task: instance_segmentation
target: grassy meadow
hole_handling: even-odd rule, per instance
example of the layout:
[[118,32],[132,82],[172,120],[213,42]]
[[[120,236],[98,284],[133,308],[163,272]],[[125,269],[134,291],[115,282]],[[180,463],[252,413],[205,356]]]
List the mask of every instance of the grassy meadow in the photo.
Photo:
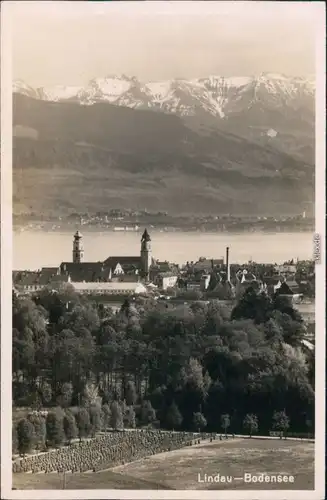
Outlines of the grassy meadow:
[[[314,489],[314,443],[305,441],[282,440],[276,439],[250,439],[237,438],[213,442],[205,441],[198,445],[156,455],[131,463],[108,470],[95,473],[66,474],[65,483],[65,489],[162,489],[185,490],[210,489],[292,489],[297,490]],[[271,474],[294,475],[294,483],[246,483],[242,480],[234,480],[230,483],[198,483],[198,473],[210,475],[217,474],[241,478],[246,473],[258,474],[262,473]],[[29,474],[13,474],[13,486],[17,489],[62,489],[64,485],[63,474]]]

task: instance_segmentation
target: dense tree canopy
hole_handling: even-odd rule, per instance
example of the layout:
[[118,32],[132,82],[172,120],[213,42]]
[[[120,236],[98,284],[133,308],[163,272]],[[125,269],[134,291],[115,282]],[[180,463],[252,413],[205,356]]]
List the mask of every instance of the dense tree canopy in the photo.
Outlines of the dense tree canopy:
[[[289,420],[290,429],[295,432],[307,430],[307,421],[314,422],[314,390],[313,385],[314,357],[303,350],[301,341],[305,333],[305,328],[301,317],[288,301],[280,297],[273,299],[250,290],[244,294],[231,312],[217,300],[206,302],[195,300],[167,307],[148,296],[126,301],[120,311],[116,314],[76,294],[68,288],[55,293],[45,289],[32,299],[13,297],[13,396],[15,405],[49,407],[59,405],[64,408],[79,406],[76,416],[76,428],[70,417],[60,417],[57,411],[53,411],[46,424],[54,444],[62,440],[60,419],[70,440],[77,434],[82,438],[91,428],[95,433],[99,426],[99,418],[119,429],[127,422],[150,425],[159,420],[162,427],[192,430],[196,426],[210,430],[222,430],[222,415],[229,415],[228,431],[239,432],[245,427],[254,430],[257,421],[263,433],[271,429],[273,415],[283,411]],[[26,435],[30,432],[28,423],[22,422],[19,436],[21,449],[28,448]]]

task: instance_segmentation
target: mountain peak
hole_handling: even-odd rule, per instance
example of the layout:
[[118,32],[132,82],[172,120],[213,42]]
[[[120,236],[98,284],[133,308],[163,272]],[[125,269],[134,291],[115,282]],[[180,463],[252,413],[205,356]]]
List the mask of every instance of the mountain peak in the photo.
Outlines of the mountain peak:
[[50,101],[74,100],[82,105],[89,105],[99,102],[107,102],[120,106],[142,109],[151,109],[176,114],[183,117],[193,117],[207,115],[220,120],[224,120],[245,109],[251,109],[258,104],[277,107],[279,109],[283,106],[290,106],[294,108],[301,108],[304,97],[314,97],[314,82],[310,79],[287,76],[282,74],[265,72],[254,76],[236,76],[210,75],[206,77],[187,79],[175,79],[160,81],[141,82],[134,76],[110,74],[104,77],[97,77],[93,79],[85,86],[57,86],[34,89],[21,80],[14,82],[13,91],[32,97]]

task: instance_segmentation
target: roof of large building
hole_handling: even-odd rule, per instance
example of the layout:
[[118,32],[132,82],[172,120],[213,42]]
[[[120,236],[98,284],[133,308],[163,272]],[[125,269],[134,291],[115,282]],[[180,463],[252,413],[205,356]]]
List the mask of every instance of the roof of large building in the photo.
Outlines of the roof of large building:
[[178,271],[178,266],[175,264],[168,261],[161,261],[153,259],[152,260],[152,269],[155,270],[159,270],[157,271],[161,273],[164,272],[169,272],[173,271],[174,272]]
[[39,283],[40,273],[39,271],[13,271],[13,281],[15,285],[25,286],[29,286],[34,285]]
[[280,282],[281,284],[284,280],[285,279],[281,276],[263,276],[263,282],[268,286],[275,286]]
[[140,269],[142,263],[141,256],[112,256],[108,258],[104,261],[104,265],[108,268],[114,270],[119,263],[125,272],[125,270],[136,269]]
[[67,282],[70,275],[58,275],[57,273],[58,269],[56,268],[56,274],[45,271],[43,269],[40,271],[13,271],[13,281],[15,285],[19,287],[38,286],[45,286],[60,282]]
[[138,282],[140,281],[140,277],[138,274],[134,273],[133,274],[129,273],[123,273],[125,274],[116,275],[118,276],[113,275],[110,281],[111,282]]
[[61,273],[69,274],[72,282],[88,282],[105,281],[109,279],[109,268],[106,269],[102,262],[84,262],[80,263],[66,262],[62,262],[60,266]]
[[53,278],[52,277],[60,274],[60,268],[58,267],[42,267],[41,272],[41,273],[43,277],[47,277],[49,279]]
[[198,261],[190,265],[194,270],[201,270],[212,269],[217,266],[221,266],[225,263],[223,258],[217,259],[211,259],[203,258]]
[[82,292],[87,291],[99,291],[97,292],[105,291],[122,292],[124,291],[137,292],[141,293],[146,291],[146,287],[142,284],[138,282],[75,282],[77,283],[71,282],[71,285],[76,289],[74,290]]
[[280,290],[280,293],[283,293],[284,290],[288,290],[291,291],[292,294],[299,294],[300,292],[299,286],[297,282],[292,280],[293,281],[289,280],[291,281],[287,281],[283,282],[279,290]]
[[43,273],[50,273],[55,274],[59,272],[59,267],[57,266],[55,267],[42,267],[41,270]]

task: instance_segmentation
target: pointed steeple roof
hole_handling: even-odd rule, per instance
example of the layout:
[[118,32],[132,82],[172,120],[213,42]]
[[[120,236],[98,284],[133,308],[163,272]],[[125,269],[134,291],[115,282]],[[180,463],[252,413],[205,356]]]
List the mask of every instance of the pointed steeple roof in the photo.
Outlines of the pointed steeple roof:
[[149,234],[147,230],[148,229],[145,229],[142,236],[141,242],[146,242],[151,241],[151,239]]

